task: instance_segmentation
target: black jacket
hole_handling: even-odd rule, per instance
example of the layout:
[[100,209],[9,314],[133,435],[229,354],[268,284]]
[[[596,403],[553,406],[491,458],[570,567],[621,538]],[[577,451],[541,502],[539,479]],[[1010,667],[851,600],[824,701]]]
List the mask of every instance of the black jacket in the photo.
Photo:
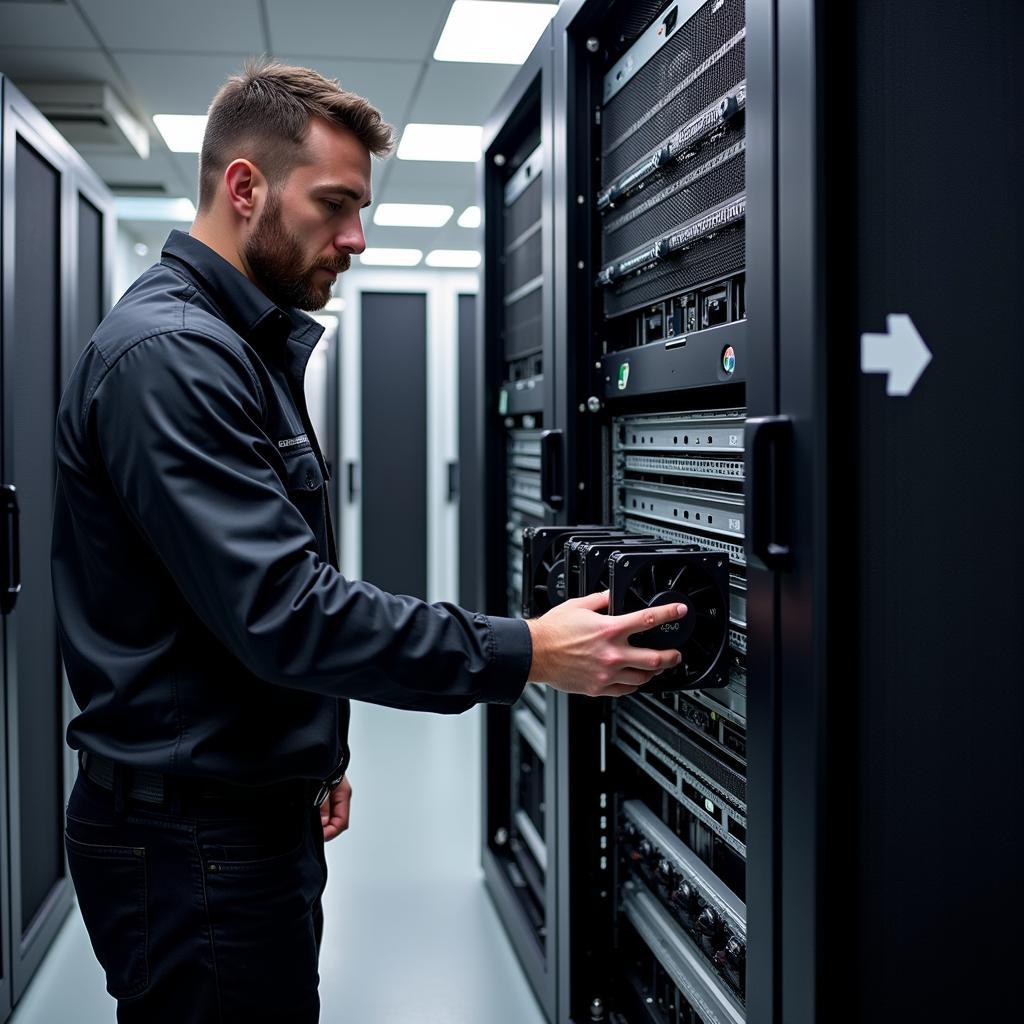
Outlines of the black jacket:
[[347,751],[348,698],[425,711],[460,712],[479,702],[514,702],[523,690],[532,654],[526,623],[392,595],[340,576],[325,488],[326,468],[308,417],[303,392],[304,368],[323,329],[299,311],[285,312],[210,248],[176,230],[169,238],[159,263],[140,277],[100,325],[73,372],[60,404],[56,427],[57,480],[52,548],[52,577],[61,647],[71,688],[81,712],[68,726],[68,743],[132,765],[245,782],[328,777]]

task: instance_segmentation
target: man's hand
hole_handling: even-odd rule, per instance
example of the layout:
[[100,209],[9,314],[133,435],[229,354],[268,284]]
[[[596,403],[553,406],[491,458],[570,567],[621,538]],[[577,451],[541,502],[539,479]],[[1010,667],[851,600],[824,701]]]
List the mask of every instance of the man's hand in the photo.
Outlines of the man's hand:
[[533,658],[528,679],[532,682],[545,682],[557,689],[592,696],[618,696],[630,694],[661,671],[679,664],[682,657],[677,650],[659,651],[632,646],[627,639],[631,635],[682,618],[688,610],[684,604],[671,604],[618,616],[598,614],[608,606],[609,592],[564,601],[539,618],[528,621],[533,643]]
[[349,823],[352,788],[346,777],[329,793],[320,808],[321,821],[325,842],[330,841],[348,829]]

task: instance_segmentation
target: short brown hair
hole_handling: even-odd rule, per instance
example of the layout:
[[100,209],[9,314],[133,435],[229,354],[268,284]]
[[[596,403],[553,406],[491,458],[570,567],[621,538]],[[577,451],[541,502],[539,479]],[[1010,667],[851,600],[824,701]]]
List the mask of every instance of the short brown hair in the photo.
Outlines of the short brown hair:
[[261,59],[246,62],[241,73],[228,78],[210,104],[199,164],[199,209],[207,209],[213,200],[221,174],[231,161],[242,154],[238,148],[244,144],[249,156],[273,186],[279,183],[302,158],[304,144],[312,117],[320,117],[352,131],[370,152],[379,156],[389,152],[393,144],[393,127],[382,120],[381,113],[360,95],[343,90],[336,80],[329,79],[312,69]]

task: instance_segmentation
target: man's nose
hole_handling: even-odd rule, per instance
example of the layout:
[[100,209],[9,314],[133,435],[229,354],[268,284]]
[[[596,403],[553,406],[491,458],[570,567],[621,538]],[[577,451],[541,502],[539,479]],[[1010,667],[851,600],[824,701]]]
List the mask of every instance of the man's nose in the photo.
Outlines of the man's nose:
[[334,245],[339,251],[359,255],[366,249],[364,234],[361,223],[357,222],[355,226],[348,228],[336,236]]

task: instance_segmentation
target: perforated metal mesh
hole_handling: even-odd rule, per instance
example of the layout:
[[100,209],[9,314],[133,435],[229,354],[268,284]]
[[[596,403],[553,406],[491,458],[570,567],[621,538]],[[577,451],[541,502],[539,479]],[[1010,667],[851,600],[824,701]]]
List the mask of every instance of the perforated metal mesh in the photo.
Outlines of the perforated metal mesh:
[[506,359],[513,359],[538,350],[542,347],[542,324],[543,304],[542,289],[538,288],[505,309],[504,349]]
[[[745,21],[745,0],[728,0],[715,12],[715,3],[710,0],[688,22],[678,27],[656,57],[652,59],[609,101],[602,114],[602,133],[609,145],[633,132],[633,126],[675,86],[731,38],[743,29]],[[676,118],[676,123],[666,130],[664,121],[660,126],[661,135],[647,144],[648,149],[678,126],[678,110],[671,116]],[[701,77],[684,95],[690,93],[691,89],[704,90]],[[735,66],[736,56],[734,52],[725,59]],[[694,108],[694,112],[710,102],[709,98]],[[655,128],[652,134],[656,137],[659,128]],[[742,56],[738,63],[742,68]],[[687,98],[686,103],[695,102]]]
[[531,184],[508,206],[504,210],[504,241],[506,246],[511,244],[530,227],[541,219],[542,207],[542,177],[539,173]]
[[671,259],[636,277],[626,279],[606,289],[604,297],[604,316],[612,317],[645,306],[657,300],[741,270],[745,264],[745,235],[742,225],[726,229],[712,237],[699,241],[677,258]]
[[506,295],[511,294],[528,282],[539,276],[542,272],[543,232],[538,230],[519,246],[505,254],[504,289]]
[[697,157],[668,169],[642,191],[625,202],[604,219],[602,262],[609,263],[647,242],[660,238],[681,224],[744,190],[745,163],[742,151],[687,187],[674,193],[626,223],[621,223],[631,212],[641,209],[660,191],[686,175],[693,167],[698,166],[733,144],[742,132],[727,132]]

